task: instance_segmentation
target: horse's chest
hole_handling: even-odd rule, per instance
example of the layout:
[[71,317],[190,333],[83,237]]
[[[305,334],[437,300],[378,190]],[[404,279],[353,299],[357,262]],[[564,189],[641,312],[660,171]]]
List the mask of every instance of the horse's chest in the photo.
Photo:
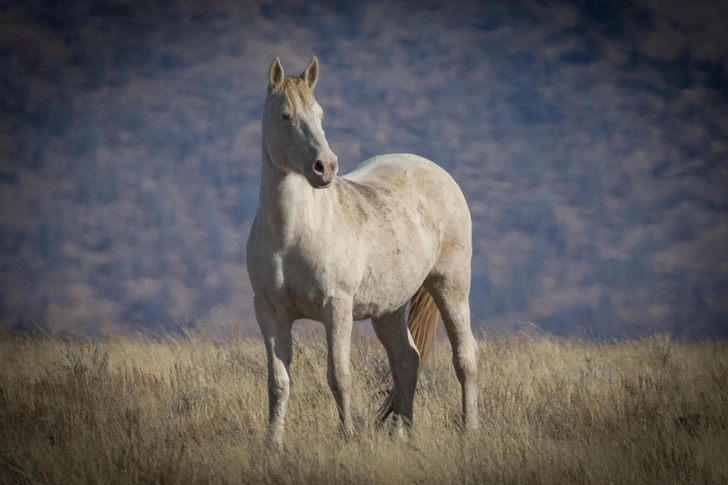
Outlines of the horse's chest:
[[321,320],[325,301],[334,293],[335,279],[330,270],[328,265],[314,258],[302,258],[299,254],[283,253],[274,256],[271,261],[269,279],[266,285],[266,291],[273,300],[294,318],[307,318]]

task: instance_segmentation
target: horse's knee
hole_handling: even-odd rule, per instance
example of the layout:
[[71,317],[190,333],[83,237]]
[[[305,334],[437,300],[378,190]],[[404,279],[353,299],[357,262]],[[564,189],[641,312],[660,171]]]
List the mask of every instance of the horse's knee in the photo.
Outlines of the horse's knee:
[[477,379],[478,370],[477,359],[478,352],[477,345],[474,341],[467,345],[462,345],[458,348],[453,350],[453,362],[456,372],[457,377],[461,383],[470,380]]
[[351,378],[350,374],[340,369],[334,369],[330,366],[327,372],[327,380],[329,387],[334,394],[340,394],[348,390],[350,386]]
[[275,402],[279,402],[288,398],[290,394],[290,389],[291,383],[289,377],[286,375],[280,375],[268,380],[268,388],[270,396]]

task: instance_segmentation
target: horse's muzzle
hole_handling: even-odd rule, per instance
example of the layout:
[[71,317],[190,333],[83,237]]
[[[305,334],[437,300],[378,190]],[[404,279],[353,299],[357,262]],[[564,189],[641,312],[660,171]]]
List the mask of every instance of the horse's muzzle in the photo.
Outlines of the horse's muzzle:
[[338,171],[338,158],[333,153],[328,157],[322,157],[315,160],[310,171],[305,171],[306,177],[312,187],[317,188],[326,188],[331,184]]

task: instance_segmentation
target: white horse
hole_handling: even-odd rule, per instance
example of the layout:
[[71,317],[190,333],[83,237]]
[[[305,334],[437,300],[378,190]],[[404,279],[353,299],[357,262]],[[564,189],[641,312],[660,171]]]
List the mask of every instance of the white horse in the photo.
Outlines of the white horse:
[[353,320],[371,319],[376,335],[386,350],[394,381],[394,389],[379,411],[382,421],[393,411],[397,433],[404,436],[413,419],[413,401],[420,364],[430,351],[442,316],[453,351],[453,362],[462,390],[462,407],[465,428],[477,429],[477,345],[471,331],[468,299],[471,277],[471,219],[464,195],[449,174],[432,162],[412,154],[383,155],[367,160],[345,176],[337,177],[338,161],[328,144],[322,127],[323,111],[312,94],[320,72],[315,56],[299,77],[286,77],[278,57],[271,64],[262,125],[262,159],[260,205],[247,242],[247,266],[255,295],[254,307],[267,352],[270,439],[281,443],[290,392],[290,366],[292,355],[291,326],[295,320],[305,318],[324,323],[328,350],[327,380],[336,402],[342,430],[348,435],[354,432],[350,408],[350,345]]

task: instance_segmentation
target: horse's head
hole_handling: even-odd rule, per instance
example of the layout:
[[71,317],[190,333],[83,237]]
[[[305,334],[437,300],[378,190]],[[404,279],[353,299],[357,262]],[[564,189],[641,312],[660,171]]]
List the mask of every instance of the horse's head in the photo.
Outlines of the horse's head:
[[286,77],[279,59],[275,59],[270,67],[268,93],[264,106],[263,123],[263,150],[267,152],[269,160],[281,171],[293,171],[304,175],[313,188],[325,188],[331,184],[338,170],[338,159],[329,146],[322,127],[323,111],[313,96],[313,90],[318,80],[319,66],[315,56],[299,77]]

